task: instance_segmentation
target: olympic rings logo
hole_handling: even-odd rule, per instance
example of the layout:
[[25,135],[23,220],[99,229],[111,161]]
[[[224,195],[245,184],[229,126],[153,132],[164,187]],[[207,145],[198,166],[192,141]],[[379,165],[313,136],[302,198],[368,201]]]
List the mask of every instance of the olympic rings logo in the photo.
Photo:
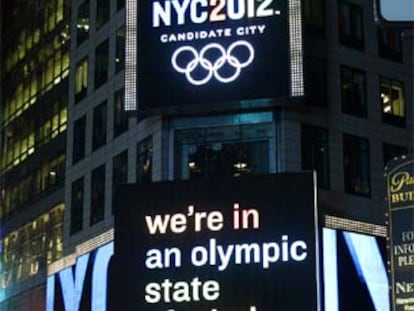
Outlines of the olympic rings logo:
[[[209,82],[213,77],[223,83],[229,83],[235,81],[239,76],[242,69],[250,65],[253,61],[255,56],[255,52],[252,46],[249,42],[242,40],[233,43],[226,49],[218,43],[210,43],[203,47],[199,53],[193,46],[184,46],[177,49],[173,54],[171,60],[172,65],[177,72],[185,74],[188,81],[193,85],[200,86]],[[234,54],[235,49],[246,49],[247,53],[247,59],[242,61]],[[219,72],[226,64],[234,68],[234,72],[230,75],[226,76]],[[186,65],[180,63],[178,59],[184,56],[185,52],[190,54],[190,59]],[[208,59],[208,53],[214,53],[218,53],[219,56],[212,60]],[[195,72],[201,69],[207,73],[201,75],[199,74],[195,77]]]

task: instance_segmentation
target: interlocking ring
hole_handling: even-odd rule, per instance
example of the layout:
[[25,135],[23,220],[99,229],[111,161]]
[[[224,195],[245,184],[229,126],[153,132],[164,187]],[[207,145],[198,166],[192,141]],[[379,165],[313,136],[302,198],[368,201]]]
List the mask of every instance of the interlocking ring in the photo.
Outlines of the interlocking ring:
[[[231,43],[226,52],[224,47],[217,43],[209,43],[200,50],[200,54],[193,46],[183,46],[177,49],[172,55],[171,60],[172,65],[177,72],[185,74],[188,81],[192,84],[198,86],[206,84],[211,80],[213,76],[219,81],[223,83],[229,83],[234,81],[239,77],[242,68],[249,66],[253,61],[255,56],[255,52],[252,46],[249,42],[242,40]],[[223,76],[218,72],[226,63],[235,68],[235,72],[227,78]],[[247,59],[244,61],[240,61],[234,54],[234,50],[241,47],[247,49],[248,55]],[[198,66],[201,66],[207,73],[205,77],[197,79],[193,77],[192,73],[195,71]],[[185,53],[190,53],[191,58],[185,66],[179,65],[177,59]],[[216,60],[209,60],[205,53],[216,50],[220,53]]]

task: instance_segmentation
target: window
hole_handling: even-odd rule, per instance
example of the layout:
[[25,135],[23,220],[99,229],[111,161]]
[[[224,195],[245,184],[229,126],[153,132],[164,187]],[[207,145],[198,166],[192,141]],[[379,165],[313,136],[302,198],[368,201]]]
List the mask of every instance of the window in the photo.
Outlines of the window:
[[128,163],[128,154],[127,150],[125,150],[113,158],[113,185],[117,185],[127,183],[127,175],[128,169],[127,171]]
[[124,89],[121,89],[115,93],[114,99],[114,103],[113,126],[114,137],[117,137],[128,129],[128,117],[125,111],[124,110]]
[[97,30],[103,26],[109,19],[110,15],[110,0],[98,0],[96,4],[96,30]]
[[75,80],[75,104],[76,104],[86,97],[87,93],[88,83],[88,59],[89,58],[85,57],[76,65]]
[[106,134],[107,112],[107,104],[105,100],[104,102],[94,108],[93,115],[93,125],[92,146],[92,150],[94,151],[105,144],[106,142]]
[[109,51],[109,42],[110,41],[106,40],[103,42],[96,48],[95,53],[95,89],[99,88],[102,85],[108,80],[108,73],[109,55],[108,57]]
[[150,182],[152,179],[152,166],[153,146],[152,137],[148,137],[148,138],[142,141],[137,144],[137,183],[144,182]]
[[269,141],[268,137],[271,137],[271,128],[266,124],[261,125],[225,126],[215,128],[195,129],[184,130],[177,132],[175,140],[176,144],[175,155],[175,174],[177,179],[202,178],[216,176],[237,177],[242,175],[251,174],[260,174],[269,173],[270,168],[269,155]]
[[77,28],[77,44],[78,46],[87,39],[89,35],[90,23],[90,2],[89,0],[85,0],[78,8],[77,21],[76,30]]
[[384,122],[394,125],[401,126],[405,126],[405,109],[404,90],[403,83],[398,81],[387,78],[381,77],[380,80],[380,94],[382,106],[382,118]]
[[267,144],[262,140],[257,142],[231,142],[207,144],[192,146],[192,149],[188,156],[188,160],[189,178],[193,178],[213,176],[231,176],[236,177],[247,174],[256,173],[262,173],[266,172],[268,164],[263,155],[267,154],[266,150]]
[[67,121],[67,103],[49,98],[49,105],[42,107],[40,114],[37,118],[31,118],[25,122],[16,122],[7,125],[7,139],[4,140],[3,148],[0,153],[0,168],[4,173],[13,167],[20,164],[36,152],[39,146],[43,145],[58,137],[58,136],[66,131]]
[[116,0],[117,6],[117,11],[125,7],[125,0]]
[[30,53],[30,59],[26,58],[19,66],[24,69],[24,74],[16,81],[16,85],[4,90],[5,105],[4,106],[4,121],[7,123],[18,117],[31,106],[39,102],[42,94],[51,90],[56,87],[68,76],[69,70],[69,56],[68,47],[62,37],[57,35],[53,41],[48,44],[45,43],[42,47]]
[[326,129],[306,125],[302,125],[302,170],[316,170],[318,179],[317,181],[319,187],[327,189],[329,188],[330,181],[329,176],[329,156],[328,137],[328,133]]
[[324,6],[322,0],[303,0],[303,8],[304,20],[306,24],[305,29],[312,32],[321,33],[323,32],[324,24]]
[[380,57],[386,58],[393,61],[402,62],[403,55],[402,50],[401,31],[394,30],[390,30],[379,27],[378,30],[378,49]]
[[370,196],[371,189],[370,186],[370,173],[369,150],[369,144],[367,139],[351,135],[344,134],[343,137],[344,184],[346,193],[361,195],[366,196]]
[[384,166],[386,166],[389,161],[395,157],[399,157],[403,155],[407,155],[408,154],[408,150],[407,148],[403,146],[399,146],[391,144],[384,143],[383,146],[383,154]]
[[104,219],[105,205],[105,164],[100,166],[92,171],[91,182],[91,196],[90,217],[90,226]]
[[1,213],[2,217],[7,217],[13,211],[20,208],[26,204],[30,204],[34,200],[38,199],[40,195],[48,192],[54,190],[57,185],[61,185],[64,181],[65,167],[65,154],[58,155],[59,156],[46,160],[32,171],[27,172],[27,174],[18,178],[12,179],[5,185],[2,209]]
[[326,98],[326,65],[323,59],[320,59],[312,56],[306,59],[305,66],[305,75],[307,83],[305,85],[305,89],[307,104],[320,108],[327,108],[328,102]]
[[364,47],[364,35],[363,12],[363,7],[349,2],[344,1],[340,1],[339,6],[339,14],[338,18],[339,22],[339,35],[340,43],[344,45],[362,50]]
[[125,26],[121,26],[116,32],[116,37],[115,66],[116,73],[117,73],[124,69],[125,63]]
[[82,177],[72,183],[71,201],[70,220],[70,234],[74,234],[82,230],[83,226],[83,217],[84,195],[84,178]]
[[[43,214],[31,221],[2,237],[0,241],[0,249],[1,285],[3,289],[17,282],[38,274],[42,268],[62,257],[63,224],[64,204],[58,204],[47,213]],[[23,307],[18,310],[27,310],[27,308]],[[35,310],[41,310],[40,307]]]
[[341,80],[342,102],[342,112],[362,117],[367,117],[366,87],[366,82],[365,73],[359,70],[350,67],[342,66],[341,69]]
[[72,151],[73,149],[72,158],[72,163],[75,164],[85,156],[85,140],[86,120],[86,116],[84,116],[74,122],[73,137],[73,144]]
[[[113,162],[112,183],[113,188],[112,193],[112,200],[116,199],[115,198],[115,190],[118,185],[127,183],[128,163],[128,153],[126,149],[125,151],[124,151],[113,158]],[[114,204],[112,204],[113,208]]]

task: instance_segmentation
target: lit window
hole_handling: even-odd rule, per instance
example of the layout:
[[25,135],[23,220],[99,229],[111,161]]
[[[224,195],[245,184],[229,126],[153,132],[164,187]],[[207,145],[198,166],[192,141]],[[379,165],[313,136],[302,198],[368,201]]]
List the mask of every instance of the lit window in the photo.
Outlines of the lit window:
[[[1,275],[0,276],[0,288],[6,288],[19,280],[23,280],[38,274],[40,268],[45,266],[50,263],[49,258],[54,261],[62,257],[62,252],[58,250],[63,244],[55,242],[62,241],[63,230],[62,229],[64,204],[59,204],[48,213],[42,215],[37,218],[5,236],[0,242],[1,247],[0,258]],[[49,253],[54,255],[49,257]]]
[[63,20],[64,14],[64,0],[57,0],[57,6],[56,15],[56,19],[57,23],[61,22]]
[[177,132],[175,140],[176,144],[175,167],[175,172],[176,178],[182,179],[226,176],[227,177],[236,177],[248,174],[260,174],[269,173],[270,165],[269,158],[269,141],[266,136],[270,134],[267,125],[254,126],[246,125],[238,127],[230,126],[226,126],[214,128],[184,130]]
[[383,121],[394,125],[405,126],[405,109],[404,90],[402,82],[386,78],[380,78],[380,94],[382,106],[383,117]]
[[75,82],[75,103],[77,103],[85,97],[86,97],[87,93],[88,81],[88,60],[86,56],[85,58],[80,61],[77,65],[76,67]]
[[76,24],[77,34],[77,44],[78,46],[87,39],[89,35],[90,23],[90,2],[91,1],[87,0],[81,4],[78,8],[77,25]]
[[362,117],[367,117],[366,87],[366,82],[365,73],[357,69],[349,67],[341,66],[341,82],[342,104],[342,112]]

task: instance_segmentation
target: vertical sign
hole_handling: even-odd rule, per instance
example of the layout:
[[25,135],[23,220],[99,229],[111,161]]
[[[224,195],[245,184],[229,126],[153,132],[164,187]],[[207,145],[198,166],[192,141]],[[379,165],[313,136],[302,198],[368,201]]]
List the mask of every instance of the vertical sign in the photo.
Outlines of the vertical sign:
[[391,287],[393,311],[397,311],[414,310],[414,156],[409,157],[403,156],[403,157],[390,161],[386,169],[386,176],[388,199],[388,209],[389,219],[388,223],[389,229],[389,252],[391,268]]
[[114,265],[117,269],[115,287],[118,304],[124,306],[123,310],[160,311],[215,311],[236,310],[245,311],[300,310],[314,311],[319,310],[318,269],[318,238],[315,185],[312,173],[271,175],[209,181],[175,181],[122,186],[117,193],[115,221],[115,246]]

